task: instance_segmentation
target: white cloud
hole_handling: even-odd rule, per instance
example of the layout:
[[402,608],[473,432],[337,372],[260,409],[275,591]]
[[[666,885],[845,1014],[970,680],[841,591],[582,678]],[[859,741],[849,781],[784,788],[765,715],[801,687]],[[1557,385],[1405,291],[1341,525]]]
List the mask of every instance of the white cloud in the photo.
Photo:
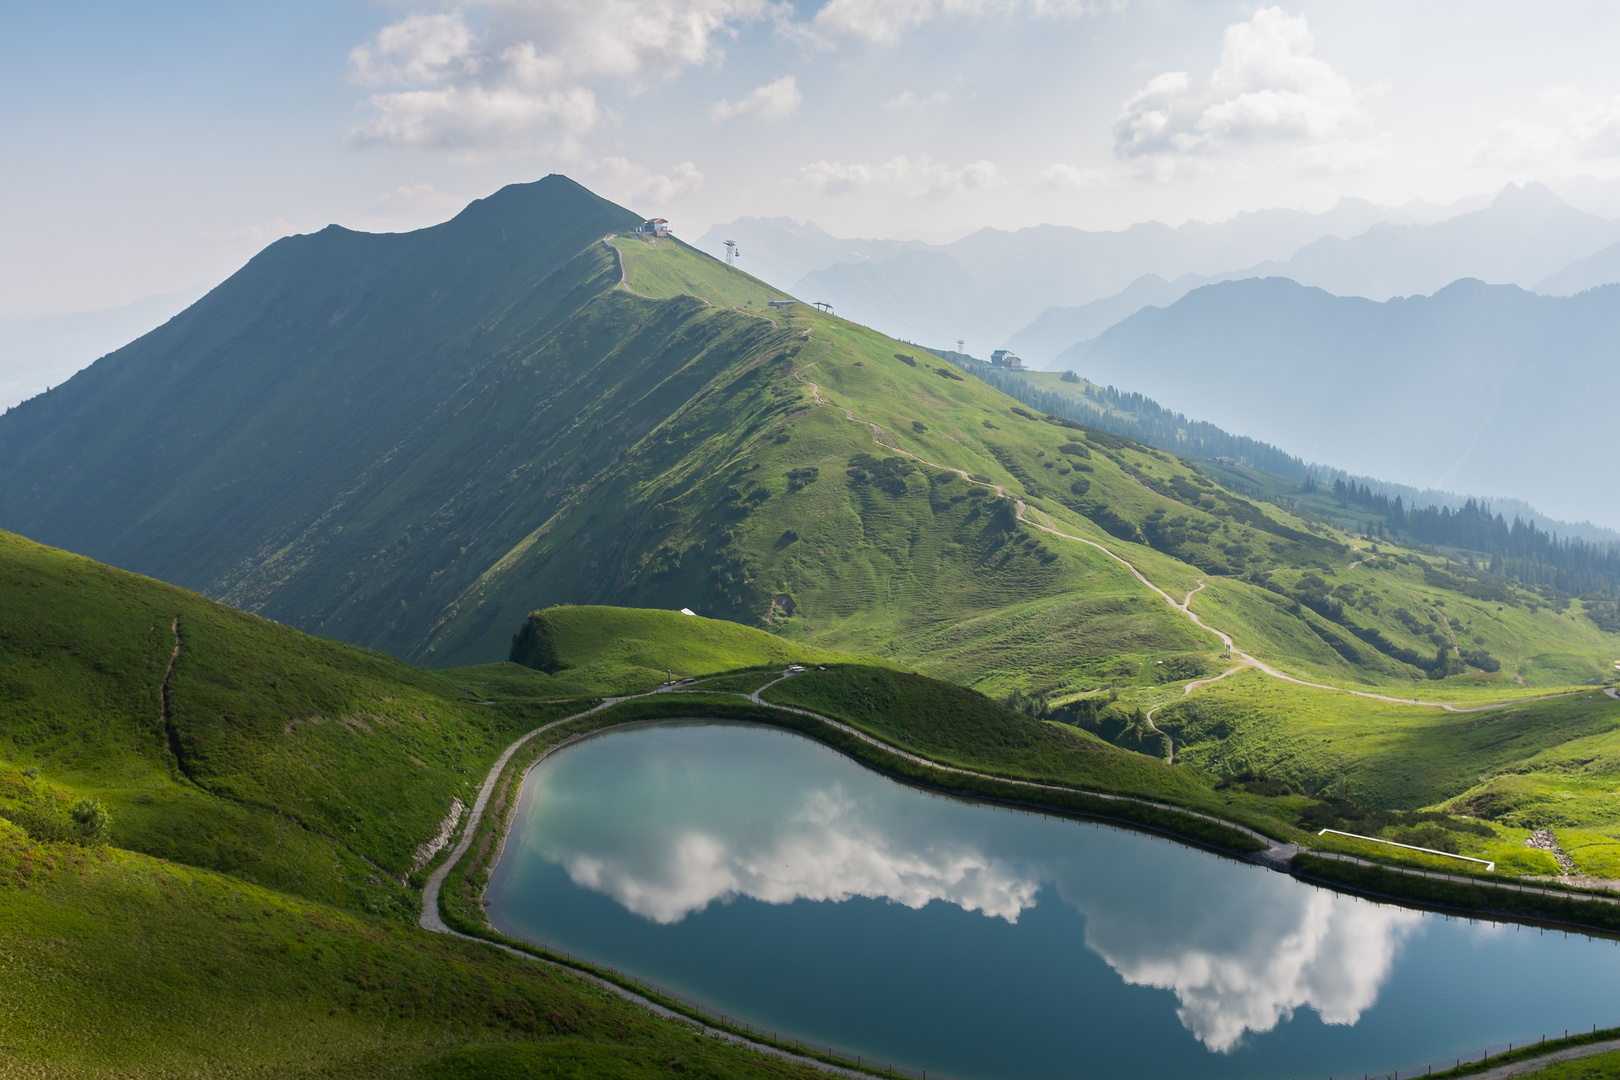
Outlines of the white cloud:
[[1534,108],[1535,118],[1514,117],[1500,122],[1491,134],[1474,148],[1475,163],[1518,169],[1549,169],[1563,171],[1587,162],[1620,159],[1620,95],[1589,94],[1571,86],[1557,86],[1541,94]]
[[740,118],[772,122],[786,119],[796,111],[801,103],[803,95],[797,86],[795,76],[788,75],[756,88],[735,104],[725,100],[718,101],[711,109],[711,120],[717,123]]
[[536,93],[509,86],[491,87],[476,84],[374,94],[367,100],[373,113],[350,129],[345,139],[353,145],[381,144],[418,145],[445,148],[479,147],[518,141],[540,130],[559,129],[572,134],[587,132],[596,125],[600,114],[593,91],[581,88]]
[[656,207],[666,207],[677,197],[699,190],[705,177],[691,161],[676,164],[667,174],[655,172],[614,155],[582,169],[593,187],[606,197],[621,203],[642,203]]
[[1084,168],[1062,163],[1055,163],[1040,172],[1037,176],[1037,183],[1044,187],[1060,189],[1082,189],[1096,186],[1104,182],[1108,177],[1103,170],[1092,168]]
[[900,94],[881,103],[884,108],[894,110],[918,108],[924,108],[935,105],[944,105],[949,103],[950,95],[944,91],[938,91],[922,97],[910,90],[905,90]]
[[1128,158],[1220,155],[1266,145],[1309,149],[1287,161],[1305,171],[1339,171],[1364,167],[1388,152],[1388,139],[1378,134],[1364,103],[1383,87],[1356,88],[1329,64],[1313,55],[1314,41],[1305,16],[1290,16],[1277,6],[1258,10],[1250,20],[1226,28],[1220,62],[1205,87],[1195,88],[1188,72],[1168,72],[1155,77],[1125,102],[1114,126],[1116,156]]
[[[449,13],[408,15],[350,53],[351,79],[360,85],[395,88],[368,98],[369,113],[349,129],[348,142],[483,148],[521,142],[548,130],[577,135],[595,127],[601,117],[595,90],[600,84],[615,84],[634,94],[691,66],[714,62],[721,54],[719,40],[735,32],[736,25],[768,15],[769,0],[662,0],[654,4],[630,0],[476,0]],[[469,12],[483,16],[481,30],[468,23]]]
[[476,70],[475,37],[466,25],[460,12],[429,15],[412,15],[380,31],[373,42],[353,48],[349,56],[353,80],[364,85],[383,85],[402,82],[417,83]]
[[1003,186],[1004,182],[993,162],[982,160],[954,169],[935,161],[930,155],[924,154],[913,161],[904,154],[880,165],[852,164],[823,160],[805,166],[800,170],[799,185],[814,194],[837,195],[864,189],[884,189],[907,198],[941,198],[971,190],[982,190]]
[[1009,16],[1022,13],[1051,18],[1076,18],[1124,8],[1124,0],[967,0],[828,0],[812,19],[812,28],[825,36],[860,39],[873,44],[891,44],[906,29],[943,16],[983,17]]

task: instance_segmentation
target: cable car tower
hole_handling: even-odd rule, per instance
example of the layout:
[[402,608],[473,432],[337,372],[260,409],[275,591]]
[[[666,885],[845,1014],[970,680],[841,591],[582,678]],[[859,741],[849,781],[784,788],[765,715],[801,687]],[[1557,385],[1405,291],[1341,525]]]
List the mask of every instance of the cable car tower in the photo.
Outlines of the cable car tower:
[[728,266],[734,265],[737,259],[740,258],[741,253],[735,241],[731,240],[725,240],[724,245],[726,250],[725,261]]

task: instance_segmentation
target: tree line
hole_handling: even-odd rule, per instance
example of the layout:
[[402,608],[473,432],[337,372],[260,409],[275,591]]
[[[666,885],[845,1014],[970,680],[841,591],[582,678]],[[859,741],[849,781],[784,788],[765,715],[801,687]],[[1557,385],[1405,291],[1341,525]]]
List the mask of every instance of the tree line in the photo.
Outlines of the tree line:
[[1456,510],[1441,506],[1408,509],[1399,495],[1392,499],[1367,487],[1338,479],[1331,488],[1341,505],[1362,507],[1379,520],[1368,522],[1368,532],[1434,546],[1477,552],[1489,558],[1479,569],[1532,586],[1546,586],[1571,596],[1620,596],[1620,545],[1591,543],[1580,539],[1562,538],[1516,516],[1510,523],[1483,503],[1472,499]]

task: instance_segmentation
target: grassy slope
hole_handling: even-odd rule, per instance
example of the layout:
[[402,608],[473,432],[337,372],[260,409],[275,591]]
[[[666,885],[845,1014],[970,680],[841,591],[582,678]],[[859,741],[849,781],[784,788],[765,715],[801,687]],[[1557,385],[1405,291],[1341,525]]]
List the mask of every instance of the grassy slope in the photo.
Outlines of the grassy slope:
[[[11,1076],[481,1076],[506,1067],[521,1075],[648,1076],[690,1071],[716,1076],[802,1075],[803,1071],[699,1040],[566,975],[415,929],[421,893],[399,884],[415,847],[435,832],[453,796],[467,796],[499,751],[519,733],[589,705],[591,698],[558,704],[550,677],[510,664],[465,671],[423,672],[382,655],[305,635],[169,586],[0,532],[0,967],[7,992],[0,996],[0,1074]],[[101,799],[113,813],[112,849],[51,841],[51,829],[67,826],[66,808],[85,796]],[[177,756],[172,752],[160,691],[178,617],[183,648],[168,683]],[[617,686],[627,678],[604,661],[595,670]],[[684,655],[697,662],[702,649],[687,638]]]
[[1620,1080],[1620,1050],[1573,1061],[1555,1062],[1545,1068],[1522,1074],[1548,1080]]
[[[886,655],[993,691],[1020,685],[1058,694],[1095,688],[1098,671],[1125,664],[1138,671],[1165,655],[1210,651],[1216,643],[1176,615],[1103,553],[1018,524],[1008,503],[950,473],[919,465],[900,451],[1003,484],[1068,530],[1121,549],[1174,594],[1183,595],[1204,574],[1164,552],[1110,536],[1086,511],[1123,533],[1143,527],[1177,550],[1223,543],[1267,560],[1328,559],[1344,549],[1340,542],[1229,496],[1168,455],[1104,436],[1072,432],[1021,414],[988,386],[940,374],[942,364],[895,359],[905,347],[863,328],[804,308],[755,315],[764,287],[679,245],[620,239],[630,289],[656,297],[678,290],[723,299],[714,317],[767,323],[782,333],[783,348],[648,435],[563,516],[552,520],[482,578],[460,603],[511,605],[510,595],[570,600],[583,591],[569,583],[601,581],[583,599],[661,607],[692,606],[700,612],[764,625],[798,640]],[[475,652],[454,612],[433,648],[455,656]],[[587,539],[610,534],[626,553],[607,564]],[[883,428],[880,445],[869,427],[846,420],[841,405]],[[835,407],[816,406],[812,381]],[[677,460],[662,456],[672,444],[684,450]]]
[[[551,645],[549,687],[553,693],[616,694],[640,691],[664,681],[670,671],[678,679],[753,668],[781,669],[791,663],[814,664],[848,662],[850,655],[795,642],[754,628],[729,622],[656,609],[564,606],[530,614],[529,631]],[[865,658],[869,663],[884,664],[879,658]]]
[[[1359,590],[1361,600],[1349,614],[1355,626],[1378,630],[1398,646],[1431,653],[1440,642],[1391,616],[1394,610],[1403,606],[1442,635],[1469,649],[1484,648],[1504,664],[1500,678],[1485,678],[1477,670],[1467,681],[1499,694],[1516,676],[1529,686],[1565,686],[1604,681],[1620,651],[1620,638],[1600,630],[1575,607],[1559,612],[1535,592],[1492,578],[1468,583],[1490,599],[1426,583],[1424,567],[1458,573],[1461,568],[1431,554],[1420,554],[1380,540],[1377,547],[1386,554],[1352,570],[1348,563],[1366,558],[1372,544],[1353,538],[1369,516],[1355,506],[1341,507],[1329,492],[1304,493],[1293,481],[1245,468],[1230,468],[1200,461],[1197,468],[1230,491],[1298,507],[1307,521],[1333,525],[1336,537],[1360,550],[1352,555],[1313,568],[1328,575],[1330,587]],[[1333,633],[1331,624],[1313,613],[1267,612],[1264,605],[1277,606],[1276,594],[1249,588],[1247,583],[1224,578],[1215,581],[1197,603],[1245,647],[1309,677],[1395,686],[1414,677],[1410,667],[1359,646],[1360,662],[1346,661],[1313,627]],[[1030,372],[1021,377],[1044,390],[1100,410],[1102,406],[1084,395],[1088,382],[1064,383],[1058,373]],[[1446,615],[1468,623],[1466,631],[1447,636],[1441,621]],[[1291,589],[1301,575],[1298,570],[1273,577],[1274,584]],[[1424,687],[1424,697],[1455,695],[1455,679],[1444,688]]]
[[630,1077],[692,1074],[717,1077],[807,1076],[816,1074],[692,1036],[573,977],[490,949],[369,918],[194,868],[122,851],[30,842],[20,829],[0,820],[0,965],[6,989],[0,1009],[0,1074],[9,1077],[487,1077],[491,1076]]
[[1551,827],[1582,873],[1601,878],[1620,878],[1620,801],[1612,793],[1620,783],[1620,703],[1596,691],[1489,711],[1460,714],[1373,701],[1287,684],[1248,671],[1215,684],[1156,713],[1155,724],[1175,737],[1180,761],[1218,773],[1253,771],[1293,781],[1310,793],[1329,791],[1342,775],[1354,797],[1376,808],[1398,810],[1443,809],[1491,822],[1496,837],[1459,836],[1461,853],[1509,861],[1503,869],[1556,874],[1552,859],[1523,848],[1531,828]]
[[1083,731],[1060,725],[1043,723],[1008,710],[973,691],[919,675],[876,668],[842,666],[827,672],[814,671],[779,683],[764,693],[763,700],[805,708],[848,722],[888,742],[943,763],[1025,779],[1049,780],[1091,789],[1136,794],[1208,809],[1218,802],[1209,793],[1214,782],[1192,771],[1175,769],[1156,759],[1119,749]]
[[633,291],[638,295],[654,299],[670,299],[684,295],[696,296],[712,305],[742,309],[766,310],[769,300],[791,300],[790,296],[735,268],[722,273],[715,273],[716,260],[674,238],[656,239],[641,237],[619,236],[610,241],[622,259],[626,276],[633,281]]
[[[1275,574],[1276,590],[1294,590],[1305,571],[1341,586],[1346,574],[1399,579],[1394,600],[1348,607],[1353,626],[1430,657],[1435,647],[1395,617],[1403,605],[1427,617],[1457,593],[1427,586],[1417,562],[1391,574],[1377,562],[1351,571],[1348,564],[1364,557],[1352,537],[1227,492],[1172,456],[1098,433],[1078,433],[1035,419],[982,383],[947,378],[944,365],[861,327],[801,306],[759,315],[764,286],[681,245],[620,239],[629,289],[662,298],[680,292],[719,297],[717,316],[766,322],[789,333],[786,348],[648,439],[591,494],[467,594],[474,603],[519,589],[549,567],[553,582],[601,573],[601,561],[579,537],[607,524],[629,550],[592,600],[681,607],[764,626],[797,639],[894,657],[928,671],[995,692],[1017,687],[1059,697],[1120,684],[1147,685],[1157,661],[1178,653],[1209,653],[1214,642],[1168,610],[1103,553],[1017,524],[1006,504],[956,476],[917,464],[917,457],[1003,484],[1065,530],[1119,550],[1176,597],[1202,579],[1215,582],[1194,604],[1229,621],[1246,649],[1315,678],[1466,698],[1513,696],[1520,668],[1532,687],[1585,681],[1620,641],[1590,624],[1510,604],[1499,634],[1469,609],[1463,646],[1491,649],[1506,665],[1499,677],[1473,675],[1435,686],[1415,668],[1365,645],[1291,599],[1216,571]],[[642,458],[674,442],[694,447],[673,470],[642,467]],[[1527,642],[1543,662],[1520,661]]]
[[[8,987],[19,988],[0,1015],[11,1071],[23,1075],[323,1075],[346,1076],[626,1075],[787,1075],[795,1070],[680,1033],[568,977],[410,928],[417,893],[393,885],[386,876],[513,733],[580,707],[547,702],[573,676],[596,691],[681,662],[717,670],[738,662],[827,656],[754,630],[659,611],[556,609],[556,656],[577,666],[554,678],[508,665],[436,673],[416,671],[386,657],[305,636],[171,587],[8,536],[0,536],[0,681],[8,695],[6,762],[0,764],[0,808],[26,822],[53,815],[85,793],[111,801],[118,847],[157,850],[165,856],[37,842],[0,820],[0,922]],[[1244,790],[1008,711],[974,692],[889,668],[844,664],[775,686],[771,698],[822,710],[929,755],[994,772],[1147,795],[1257,823],[1297,820],[1309,799]],[[180,753],[174,757],[161,719],[162,618],[179,618],[183,647],[169,686]],[[759,684],[758,675],[730,677],[740,691]],[[677,699],[660,695],[651,703],[680,711]]]

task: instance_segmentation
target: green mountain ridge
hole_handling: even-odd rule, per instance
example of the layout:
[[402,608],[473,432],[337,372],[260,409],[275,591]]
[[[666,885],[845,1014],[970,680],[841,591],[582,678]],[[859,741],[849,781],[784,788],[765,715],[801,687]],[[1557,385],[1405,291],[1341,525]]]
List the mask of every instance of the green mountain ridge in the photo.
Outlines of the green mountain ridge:
[[929,354],[785,298],[773,289],[675,240],[634,236],[635,216],[559,176],[501,190],[441,227],[374,237],[335,229],[277,242],[184,315],[0,419],[0,526],[189,587],[285,624],[437,667],[499,661],[527,612],[567,603],[692,610],[816,646],[879,656],[1002,696],[1015,691],[1055,700],[1103,689],[1158,691],[1160,662],[1213,670],[1221,644],[1175,607],[1196,591],[1198,610],[1250,652],[1311,678],[1391,687],[1429,676],[1443,647],[1456,695],[1516,694],[1515,677],[1532,686],[1601,680],[1617,640],[1584,617],[1570,627],[1521,598],[1530,621],[1477,628],[1500,672],[1468,668],[1459,647],[1410,614],[1434,609],[1420,560],[1381,588],[1411,590],[1389,603],[1304,602],[1362,564],[1353,535],[1224,488],[1189,461],[1061,418],[1040,415]]

